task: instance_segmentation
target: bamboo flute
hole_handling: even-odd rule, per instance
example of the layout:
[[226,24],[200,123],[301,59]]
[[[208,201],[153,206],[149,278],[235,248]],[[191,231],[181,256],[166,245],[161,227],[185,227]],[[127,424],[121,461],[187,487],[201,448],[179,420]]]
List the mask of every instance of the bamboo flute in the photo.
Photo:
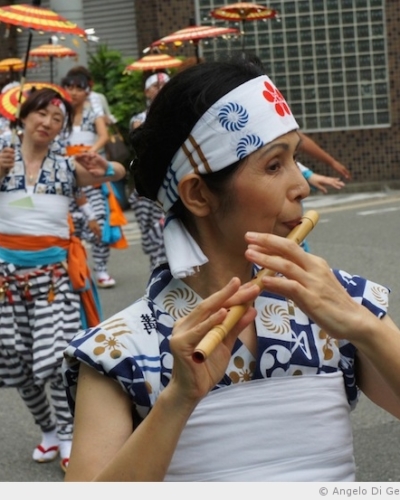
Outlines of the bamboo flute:
[[[250,304],[240,304],[230,308],[224,321],[210,330],[197,346],[193,354],[193,360],[199,363],[204,362],[220,342],[224,339],[245,313]],[[317,223],[320,215],[314,210],[310,210],[304,214],[299,225],[294,228],[289,234],[287,238],[299,244],[304,240]],[[251,281],[262,289],[262,278],[265,276],[273,276],[275,272],[267,269],[261,269]]]

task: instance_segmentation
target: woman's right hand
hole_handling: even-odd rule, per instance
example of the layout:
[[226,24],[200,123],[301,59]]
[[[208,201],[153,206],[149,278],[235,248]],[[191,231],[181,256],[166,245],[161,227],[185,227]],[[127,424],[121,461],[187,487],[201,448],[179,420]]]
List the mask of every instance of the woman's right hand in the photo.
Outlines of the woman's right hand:
[[198,363],[193,360],[193,353],[198,344],[213,327],[222,323],[227,314],[227,309],[238,304],[252,303],[260,292],[260,287],[247,283],[241,287],[239,278],[233,278],[223,289],[215,293],[197,305],[193,311],[185,317],[178,320],[175,324],[170,342],[171,351],[174,357],[174,361],[171,381],[168,385],[169,390],[177,389],[179,396],[191,404],[195,404],[211,390],[223,377],[231,356],[231,352],[235,341],[241,331],[253,321],[256,315],[256,310],[251,306],[236,325],[203,363]]
[[97,220],[93,219],[88,221],[88,226],[90,230],[95,236],[98,241],[101,241],[102,234],[102,230]]
[[0,176],[1,178],[7,175],[8,175],[9,171],[13,168],[15,161],[15,152],[13,148],[9,147],[4,147],[0,152]]

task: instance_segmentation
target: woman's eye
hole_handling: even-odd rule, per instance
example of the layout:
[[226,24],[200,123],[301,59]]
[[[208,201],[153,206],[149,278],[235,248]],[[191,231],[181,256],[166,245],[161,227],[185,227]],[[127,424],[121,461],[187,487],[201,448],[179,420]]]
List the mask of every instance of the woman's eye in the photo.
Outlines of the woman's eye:
[[273,172],[279,169],[280,168],[280,164],[279,162],[275,162],[273,163],[268,165],[267,168],[268,171],[273,171]]

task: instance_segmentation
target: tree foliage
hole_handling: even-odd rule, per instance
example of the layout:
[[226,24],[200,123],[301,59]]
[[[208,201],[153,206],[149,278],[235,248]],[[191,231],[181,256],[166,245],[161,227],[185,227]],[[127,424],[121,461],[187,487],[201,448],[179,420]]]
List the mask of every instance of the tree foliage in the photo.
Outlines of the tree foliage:
[[132,62],[132,59],[123,58],[120,52],[116,50],[109,49],[106,44],[99,44],[95,53],[89,55],[88,67],[92,75],[94,82],[94,90],[103,93],[106,97],[110,106],[112,113],[117,119],[119,128],[126,139],[129,129],[129,120],[133,115],[142,111],[145,109],[145,100],[143,92],[143,77],[142,72],[138,72],[124,73],[125,67]]

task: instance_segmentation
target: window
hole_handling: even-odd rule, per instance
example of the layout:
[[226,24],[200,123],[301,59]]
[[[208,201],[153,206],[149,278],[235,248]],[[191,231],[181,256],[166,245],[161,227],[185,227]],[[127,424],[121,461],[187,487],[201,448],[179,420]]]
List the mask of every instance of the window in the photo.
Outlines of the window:
[[[244,40],[239,37],[226,40],[223,48],[214,41],[203,46],[203,56],[209,60],[223,58],[227,54],[241,51],[243,41],[246,52],[255,53],[262,61],[268,74],[286,97],[302,129],[308,131],[381,127],[390,125],[389,84],[386,43],[384,0],[271,0],[266,4],[280,13],[278,18],[261,21],[248,21],[244,23]],[[239,24],[213,19],[209,14],[212,9],[231,2],[227,0],[195,0],[202,23],[241,28]]]

